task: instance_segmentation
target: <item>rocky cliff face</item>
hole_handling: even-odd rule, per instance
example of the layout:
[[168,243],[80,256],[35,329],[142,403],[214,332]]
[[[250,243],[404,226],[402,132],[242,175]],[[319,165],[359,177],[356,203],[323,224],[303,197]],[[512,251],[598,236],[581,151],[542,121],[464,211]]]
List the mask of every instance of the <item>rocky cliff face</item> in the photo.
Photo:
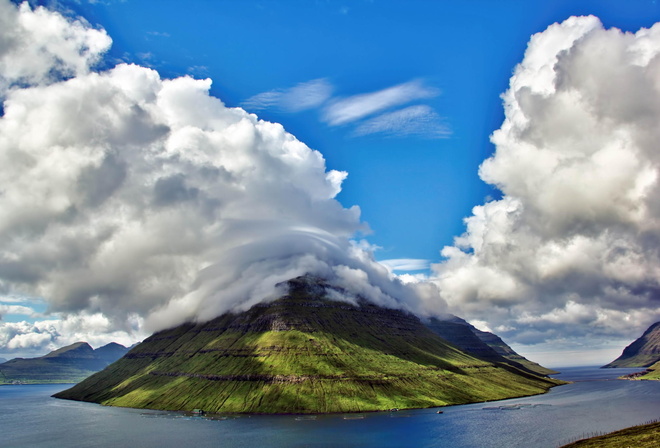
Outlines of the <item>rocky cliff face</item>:
[[649,367],[660,360],[660,322],[656,322],[647,329],[642,336],[626,347],[620,357],[603,367],[607,368],[614,367]]
[[542,393],[558,382],[510,366],[490,362],[467,354],[430,331],[417,317],[398,310],[385,309],[365,303],[358,305],[327,299],[325,292],[329,286],[317,279],[302,277],[291,281],[289,294],[271,303],[258,305],[243,313],[224,315],[206,323],[191,323],[157,333],[135,347],[120,360],[74,387],[55,395],[60,398],[98,402],[107,405],[176,410],[202,409],[209,412],[291,413],[352,412],[438,406]]

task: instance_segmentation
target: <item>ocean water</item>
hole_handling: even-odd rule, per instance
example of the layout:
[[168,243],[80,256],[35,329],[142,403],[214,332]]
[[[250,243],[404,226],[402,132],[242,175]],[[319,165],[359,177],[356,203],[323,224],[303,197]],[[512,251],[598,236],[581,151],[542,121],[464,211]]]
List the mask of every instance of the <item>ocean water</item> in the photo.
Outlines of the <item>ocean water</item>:
[[117,408],[50,398],[52,394],[69,386],[65,385],[25,385],[0,387],[0,447],[228,447],[459,447],[553,448],[585,436],[608,432],[660,418],[660,382],[615,380],[617,376],[639,369],[566,368],[557,377],[576,382],[555,388],[546,394],[523,398],[442,408],[444,414],[437,414],[435,409],[360,414],[305,416],[228,416],[217,418],[191,416],[180,413]]

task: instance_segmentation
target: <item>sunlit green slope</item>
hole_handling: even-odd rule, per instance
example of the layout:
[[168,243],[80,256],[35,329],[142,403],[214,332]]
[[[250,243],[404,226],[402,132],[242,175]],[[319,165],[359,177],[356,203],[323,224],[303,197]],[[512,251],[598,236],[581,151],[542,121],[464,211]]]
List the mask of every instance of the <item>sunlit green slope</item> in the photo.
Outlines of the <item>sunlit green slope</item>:
[[491,400],[541,393],[560,382],[518,370],[510,366],[500,366],[468,355],[430,331],[415,317],[403,312],[364,304],[360,306],[324,299],[324,289],[320,281],[304,277],[290,282],[290,294],[269,304],[260,305],[240,314],[227,314],[206,323],[184,325],[155,334],[133,349],[123,358],[74,387],[55,395],[60,398],[98,402],[106,405],[175,410],[203,409],[208,412],[271,413],[307,413],[352,412],[427,407]]

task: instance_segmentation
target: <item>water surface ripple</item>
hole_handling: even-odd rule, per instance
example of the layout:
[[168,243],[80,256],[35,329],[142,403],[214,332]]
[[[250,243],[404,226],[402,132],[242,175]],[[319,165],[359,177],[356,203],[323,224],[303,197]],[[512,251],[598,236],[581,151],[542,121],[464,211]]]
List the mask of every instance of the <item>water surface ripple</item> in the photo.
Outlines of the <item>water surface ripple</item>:
[[615,380],[617,376],[640,369],[565,368],[559,377],[575,383],[554,388],[547,394],[524,398],[443,408],[444,414],[437,414],[436,409],[360,414],[305,416],[225,416],[217,418],[206,418],[175,413],[106,407],[93,404],[54,399],[50,395],[69,386],[61,385],[0,386],[0,445],[11,447],[107,447],[128,446],[150,448],[193,446],[198,448],[211,447],[449,447],[457,448],[522,447],[554,448],[585,435],[608,432],[660,418],[660,382]]

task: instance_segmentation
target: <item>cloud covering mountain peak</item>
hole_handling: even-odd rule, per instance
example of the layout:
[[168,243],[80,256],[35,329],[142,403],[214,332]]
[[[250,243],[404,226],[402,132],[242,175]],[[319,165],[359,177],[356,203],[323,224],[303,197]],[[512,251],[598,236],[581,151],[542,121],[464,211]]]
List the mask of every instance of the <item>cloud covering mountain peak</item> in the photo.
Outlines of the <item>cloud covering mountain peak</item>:
[[[41,8],[32,10],[25,4],[16,9],[4,0],[1,7],[17,18],[15,27],[2,28],[5,59],[21,54],[7,34],[33,33],[24,23],[58,24],[63,48],[74,48],[78,53],[36,52],[34,76],[5,75],[8,84],[0,127],[0,287],[4,292],[45,298],[49,312],[95,316],[99,313],[111,322],[106,327],[131,331],[143,324],[149,332],[191,319],[206,320],[232,309],[243,309],[281,293],[275,285],[306,273],[318,274],[375,302],[398,307],[414,307],[419,298],[413,287],[402,284],[351,238],[369,228],[360,221],[359,207],[344,208],[335,198],[347,173],[326,169],[324,157],[285,131],[281,125],[263,121],[239,108],[230,108],[208,93],[212,81],[189,78],[164,79],[154,70],[126,63],[100,73],[86,69],[109,44],[104,33]],[[38,67],[58,67],[66,63],[55,80]],[[14,327],[13,337],[5,325],[5,340],[23,335]]]

